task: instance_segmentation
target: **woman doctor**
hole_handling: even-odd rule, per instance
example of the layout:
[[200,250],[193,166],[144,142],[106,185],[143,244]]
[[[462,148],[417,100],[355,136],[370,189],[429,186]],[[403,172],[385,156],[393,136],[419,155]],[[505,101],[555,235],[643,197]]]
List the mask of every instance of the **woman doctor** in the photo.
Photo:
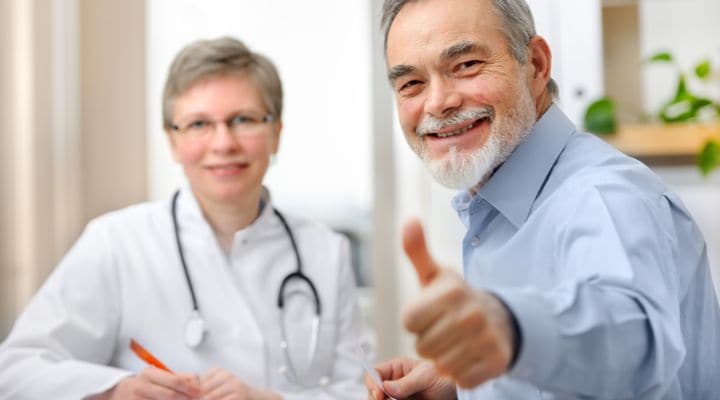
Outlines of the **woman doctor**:
[[[141,204],[107,214],[92,221],[25,310],[0,348],[0,399],[286,399],[364,398],[363,370],[358,351],[357,308],[347,240],[320,225],[276,212],[262,183],[272,155],[278,150],[282,121],[282,88],[273,63],[230,37],[193,43],[179,53],[170,68],[163,96],[164,125],[174,158],[183,167],[189,185],[166,201]],[[129,348],[130,339],[136,340],[174,372],[146,366]],[[318,313],[320,324],[312,325]],[[299,268],[307,279],[297,276]]]

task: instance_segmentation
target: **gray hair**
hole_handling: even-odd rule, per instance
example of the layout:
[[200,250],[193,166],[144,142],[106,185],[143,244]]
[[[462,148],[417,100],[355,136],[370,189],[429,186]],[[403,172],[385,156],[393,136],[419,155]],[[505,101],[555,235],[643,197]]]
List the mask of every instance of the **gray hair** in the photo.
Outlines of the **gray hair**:
[[[528,45],[530,41],[536,34],[533,17],[529,7],[524,0],[492,0],[496,12],[501,21],[502,31],[506,38],[508,43],[509,51],[518,62],[522,64],[527,63],[528,53]],[[385,0],[383,6],[381,21],[381,25],[384,36],[384,47],[387,51],[387,42],[389,30],[395,18],[401,9],[408,3],[415,0]],[[547,85],[547,89],[553,98],[558,98],[559,89],[554,79],[550,78]]]
[[165,129],[169,129],[173,126],[172,117],[174,100],[196,83],[209,78],[231,74],[247,74],[259,91],[268,110],[276,119],[280,119],[282,113],[283,99],[282,84],[276,68],[272,62],[263,55],[253,52],[239,40],[228,37],[222,37],[217,39],[196,41],[188,45],[179,52],[170,66],[163,93],[163,125]]

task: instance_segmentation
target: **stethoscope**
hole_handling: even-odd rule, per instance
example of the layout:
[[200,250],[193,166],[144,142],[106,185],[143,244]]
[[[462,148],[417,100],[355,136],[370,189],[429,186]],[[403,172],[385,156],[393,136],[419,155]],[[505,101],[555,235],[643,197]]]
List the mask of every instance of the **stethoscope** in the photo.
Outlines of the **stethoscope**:
[[[321,301],[315,286],[311,279],[303,273],[301,257],[293,234],[283,215],[277,209],[273,208],[273,212],[280,220],[290,240],[296,260],[297,269],[284,277],[280,285],[278,294],[277,305],[280,310],[279,317],[281,339],[280,346],[283,352],[286,364],[280,368],[280,372],[299,383],[298,372],[290,356],[287,338],[287,332],[284,319],[285,293],[289,283],[294,280],[304,281],[311,290],[315,311],[312,322],[310,346],[308,355],[310,361],[308,365],[312,366],[315,358],[319,336],[319,325],[321,313]],[[175,238],[179,256],[191,297],[193,309],[186,323],[184,333],[184,340],[186,345],[191,348],[196,348],[202,343],[206,332],[206,323],[200,313],[194,288],[185,259],[177,221],[177,200],[181,191],[177,190],[172,199],[171,212]],[[327,377],[322,377],[318,383],[325,386],[328,381]]]

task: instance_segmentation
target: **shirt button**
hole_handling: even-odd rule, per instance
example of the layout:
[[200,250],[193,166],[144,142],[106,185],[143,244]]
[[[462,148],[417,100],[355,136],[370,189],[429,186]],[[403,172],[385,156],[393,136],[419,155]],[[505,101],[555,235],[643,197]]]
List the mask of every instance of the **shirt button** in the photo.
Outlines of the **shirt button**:
[[476,236],[471,239],[470,243],[472,247],[476,247],[480,246],[481,242],[479,238]]

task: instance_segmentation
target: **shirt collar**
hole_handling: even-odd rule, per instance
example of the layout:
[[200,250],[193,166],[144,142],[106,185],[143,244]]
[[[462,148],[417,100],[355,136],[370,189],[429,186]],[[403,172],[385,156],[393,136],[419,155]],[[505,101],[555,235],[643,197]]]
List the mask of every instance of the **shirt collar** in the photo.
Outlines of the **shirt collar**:
[[552,104],[536,123],[529,134],[516,148],[506,160],[480,189],[475,196],[471,197],[468,191],[460,192],[453,200],[453,206],[459,214],[471,214],[482,205],[483,200],[496,209],[517,227],[521,226],[529,216],[532,206],[540,191],[555,162],[565,146],[570,136],[576,129],[574,125],[560,109],[557,105]]

